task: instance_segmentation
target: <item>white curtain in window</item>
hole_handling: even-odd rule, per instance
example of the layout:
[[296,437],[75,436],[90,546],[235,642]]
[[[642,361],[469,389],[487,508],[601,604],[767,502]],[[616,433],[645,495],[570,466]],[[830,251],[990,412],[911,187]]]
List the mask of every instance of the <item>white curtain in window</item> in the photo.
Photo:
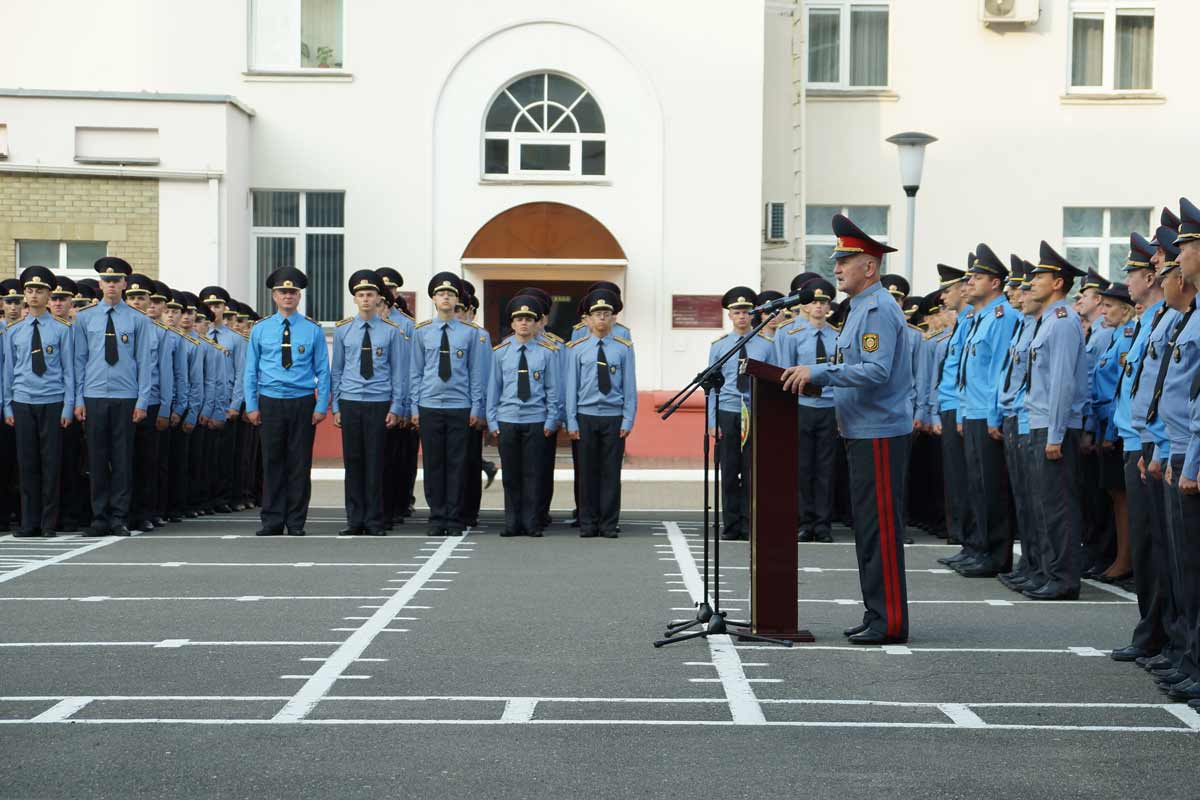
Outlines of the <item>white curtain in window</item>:
[[854,6],[851,11],[850,70],[850,86],[886,86],[888,82],[888,12],[886,7]]
[[343,63],[342,22],[342,0],[301,0],[301,55],[303,67],[341,67]]
[[1121,90],[1152,89],[1154,19],[1153,15],[1118,14],[1116,28],[1116,75],[1115,88]]
[[839,79],[840,51],[840,9],[813,9],[809,15],[809,35],[808,82],[813,83],[837,83]]
[[1103,82],[1103,33],[1104,21],[1102,15],[1096,14],[1092,15],[1076,14],[1073,21],[1072,66],[1071,86],[1101,86]]
[[261,69],[295,68],[300,65],[296,44],[300,37],[299,9],[297,0],[253,0],[251,66]]

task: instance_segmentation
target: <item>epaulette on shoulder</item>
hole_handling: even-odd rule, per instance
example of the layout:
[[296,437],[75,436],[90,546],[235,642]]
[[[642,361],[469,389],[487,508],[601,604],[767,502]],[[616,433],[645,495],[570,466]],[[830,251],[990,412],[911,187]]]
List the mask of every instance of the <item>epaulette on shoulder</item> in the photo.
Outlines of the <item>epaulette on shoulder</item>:
[[306,319],[314,324],[315,324],[319,325],[320,323],[312,317],[307,315],[304,315]]
[[410,314],[404,311],[400,311],[401,314],[406,317],[411,321],[416,322],[415,317],[414,317]]
[[934,338],[938,335],[944,331],[932,331],[924,333],[924,339],[928,340]]
[[787,335],[792,335],[800,332],[808,328],[805,326],[793,325],[787,330]]
[[633,348],[633,342],[629,339],[620,336],[614,335],[613,338],[618,342],[628,347]]
[[151,319],[154,325],[165,330],[170,330],[169,326],[166,325],[159,320],[155,319]]
[[723,334],[712,341],[713,345],[719,343],[725,339],[728,334]]
[[542,340],[538,340],[538,344],[543,347],[553,352],[557,352],[560,348],[556,345]]
[[554,342],[560,344],[564,343],[564,340],[556,334],[550,331],[545,331],[544,334],[545,337],[550,339]]
[[578,339],[574,340],[566,344],[566,348],[572,348],[585,341],[589,340],[592,337],[589,335]]
[[350,323],[353,319],[353,317],[349,317],[341,320],[335,323],[335,327],[340,327]]
[[70,327],[74,324],[72,321],[66,318],[61,317],[54,315],[52,315],[55,320]]
[[28,319],[27,317],[5,326],[7,330],[12,330],[24,323]]
[[464,324],[476,329],[481,329],[481,326],[474,322],[473,321],[461,320]]
[[586,323],[582,321],[581,321],[574,325],[572,329],[574,330],[578,330],[584,327]]
[[907,323],[907,327],[917,331],[923,334],[924,334],[924,331],[919,327],[910,323]]
[[197,346],[201,344],[201,341],[197,338],[181,331],[180,334],[184,339]]
[[759,331],[758,336],[770,342],[774,342],[774,337],[769,335],[764,331]]
[[381,320],[386,324],[392,327],[399,329],[401,326],[396,323],[385,317],[380,317]]
[[421,328],[426,326],[432,323],[432,319],[429,319],[422,321],[415,324],[415,328]]
[[505,340],[498,344],[493,347],[493,351],[497,351],[508,345],[510,343],[509,340]]
[[226,348],[218,343],[212,341],[208,339],[205,339],[208,343],[220,352],[224,353],[228,352]]

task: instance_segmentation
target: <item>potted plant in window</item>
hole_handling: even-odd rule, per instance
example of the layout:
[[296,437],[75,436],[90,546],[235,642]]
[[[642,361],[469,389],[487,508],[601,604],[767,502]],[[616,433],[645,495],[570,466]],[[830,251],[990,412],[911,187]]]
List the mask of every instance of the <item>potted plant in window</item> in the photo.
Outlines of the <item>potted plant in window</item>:
[[333,48],[326,46],[321,46],[317,48],[317,54],[318,66],[321,68],[331,68],[334,54]]

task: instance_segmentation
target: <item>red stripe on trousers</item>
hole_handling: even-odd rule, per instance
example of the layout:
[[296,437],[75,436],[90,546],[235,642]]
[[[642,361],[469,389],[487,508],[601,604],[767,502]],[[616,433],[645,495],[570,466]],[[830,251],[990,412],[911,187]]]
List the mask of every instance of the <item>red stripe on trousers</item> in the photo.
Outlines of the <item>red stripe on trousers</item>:
[[901,614],[900,582],[898,574],[895,518],[890,463],[890,442],[884,438],[881,442],[882,456],[882,468],[884,472],[885,500],[887,516],[888,544],[886,549],[885,572],[885,582],[890,582],[894,606],[894,614],[889,615],[888,634],[892,636],[898,636],[900,632]]
[[886,620],[886,634],[890,636],[895,625],[894,619],[894,588],[890,580],[888,561],[888,519],[886,507],[884,470],[881,455],[881,439],[872,439],[877,508],[877,519],[879,527],[879,540],[882,572],[884,581]]

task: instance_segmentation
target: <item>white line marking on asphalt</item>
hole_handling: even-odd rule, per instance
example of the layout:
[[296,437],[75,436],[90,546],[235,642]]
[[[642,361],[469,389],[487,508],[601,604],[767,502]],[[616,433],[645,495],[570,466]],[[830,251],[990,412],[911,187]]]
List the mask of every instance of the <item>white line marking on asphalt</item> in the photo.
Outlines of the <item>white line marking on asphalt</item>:
[[70,697],[60,701],[50,708],[34,717],[29,721],[36,723],[48,723],[63,722],[92,702],[92,697]]
[[337,677],[367,649],[379,633],[384,632],[394,617],[415,597],[416,593],[464,540],[458,536],[445,540],[436,552],[407,584],[403,586],[390,598],[330,656],[328,661],[321,667],[272,719],[277,722],[294,722],[304,719],[330,690]]
[[908,647],[904,645],[884,645],[880,648],[885,654],[894,655],[912,655],[912,650]]
[[189,639],[166,639],[153,646],[159,649],[177,649],[185,646],[189,643]]
[[[95,602],[118,601],[189,601],[228,601],[235,602],[313,600],[319,601],[340,600],[385,600],[389,595],[355,595],[353,596],[125,596],[121,597],[101,596],[69,597],[62,596],[50,597],[0,597],[0,602]],[[396,587],[388,587],[387,591],[391,591]]]
[[[377,567],[416,566],[402,563],[340,562],[261,562],[257,563],[245,562],[86,562],[82,563],[65,563],[60,566],[81,567],[166,567],[252,567],[256,568],[267,567]],[[41,566],[58,565],[61,559],[52,559],[40,564]],[[102,540],[96,544],[100,546],[121,540],[116,538]],[[66,555],[77,555],[85,551],[89,548],[81,548],[80,550]],[[0,576],[1,582],[8,576]]]
[[[369,679],[373,676],[365,675],[353,675],[341,674],[330,680],[364,680]],[[281,675],[279,679],[300,680],[308,680],[316,676],[314,675]]]
[[989,726],[973,711],[965,705],[961,704],[940,704],[936,707],[954,722],[956,726],[968,728],[984,728]]
[[[204,641],[170,639],[159,641],[95,641],[73,642],[0,642],[0,648],[101,647],[184,647],[241,646],[331,646],[341,645],[342,641]],[[181,641],[185,644],[173,644]]]
[[[1041,654],[1074,655],[1092,656],[1097,655],[1107,655],[1107,651],[1102,651],[1091,647],[1073,648],[991,648],[899,646],[908,651],[904,654],[933,653]],[[783,649],[776,646],[743,644],[737,646],[739,650],[769,650],[773,652],[800,653],[812,651],[838,651],[871,654],[888,653],[887,648],[896,646],[884,646],[880,648],[849,645],[819,645],[807,644],[802,647]]]
[[1099,581],[1090,579],[1083,579],[1082,582],[1086,584],[1118,596],[1126,600],[1136,602],[1137,598],[1136,594],[1127,591],[1119,587]]
[[1200,714],[1185,704],[1172,704],[1164,707],[1164,710],[1177,718],[1187,726],[1189,730],[1200,731]]
[[500,721],[507,723],[527,723],[532,721],[538,701],[534,698],[513,698],[506,701]]
[[42,568],[61,563],[69,559],[121,541],[121,537],[106,537],[75,548],[62,552],[55,556],[37,562],[24,565],[18,568],[0,575],[0,583],[7,582]]
[[[757,697],[742,668],[740,658],[730,637],[726,635],[707,637],[713,660],[729,704],[732,720],[738,724],[757,724],[766,721]],[[704,587],[694,559],[688,550],[685,537],[676,523],[668,521],[664,523],[676,560],[687,584],[694,602],[700,602],[705,596]]]
[[1102,651],[1093,647],[1069,647],[1068,650],[1076,655],[1088,657],[1102,657],[1108,655],[1108,651]]

